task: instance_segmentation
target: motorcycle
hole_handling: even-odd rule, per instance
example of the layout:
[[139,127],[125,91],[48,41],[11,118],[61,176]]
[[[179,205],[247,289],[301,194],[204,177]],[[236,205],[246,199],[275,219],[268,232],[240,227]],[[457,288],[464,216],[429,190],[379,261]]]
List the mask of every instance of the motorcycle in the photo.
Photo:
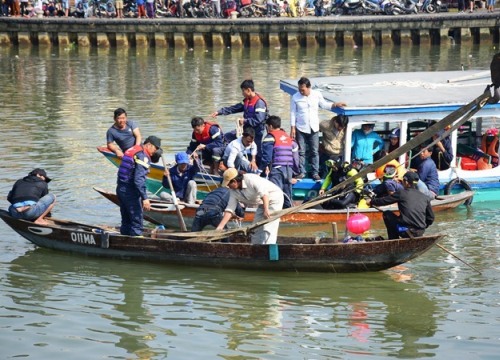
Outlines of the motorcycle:
[[386,13],[394,15],[407,14],[414,14],[418,13],[418,8],[416,3],[412,0],[388,0],[388,3],[386,7]]
[[424,11],[428,13],[435,13],[440,12],[441,7],[442,3],[441,0],[425,0],[420,4],[419,9],[419,11]]
[[388,0],[378,1],[380,0],[363,0],[363,4],[362,5],[364,9],[366,14],[374,15],[379,14],[385,14],[384,8],[387,3]]
[[331,13],[337,15],[350,15],[357,14],[361,15],[364,14],[363,0],[336,0],[332,6]]

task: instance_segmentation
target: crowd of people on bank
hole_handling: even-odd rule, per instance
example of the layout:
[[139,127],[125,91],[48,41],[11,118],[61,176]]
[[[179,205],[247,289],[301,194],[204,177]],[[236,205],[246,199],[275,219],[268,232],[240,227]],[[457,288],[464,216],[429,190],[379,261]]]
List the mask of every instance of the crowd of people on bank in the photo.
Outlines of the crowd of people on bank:
[[[291,185],[307,177],[322,183],[319,195],[335,195],[321,205],[326,209],[340,209],[356,206],[366,193],[366,179],[359,178],[348,187],[332,194],[332,187],[357,174],[361,167],[368,165],[399,146],[399,129],[393,129],[389,136],[389,147],[374,129],[374,124],[364,124],[352,133],[352,147],[353,159],[344,159],[345,133],[349,118],[344,115],[336,115],[329,120],[320,121],[318,112],[320,108],[340,111],[347,105],[344,101],[331,102],[324,99],[320,91],[313,89],[308,78],[303,77],[298,80],[298,91],[291,97],[290,114],[291,132],[283,131],[281,117],[270,114],[266,100],[256,92],[253,80],[246,79],[240,84],[243,100],[239,103],[221,108],[210,115],[212,119],[229,114],[242,113],[242,117],[237,120],[238,128],[225,133],[219,124],[196,116],[191,120],[192,136],[185,150],[175,154],[175,164],[171,167],[165,166],[162,185],[167,191],[162,191],[159,196],[174,203],[179,199],[187,203],[201,203],[197,212],[192,231],[199,231],[209,224],[221,231],[231,218],[243,219],[245,206],[258,206],[253,222],[271,218],[274,212],[293,206]],[[440,169],[448,165],[452,150],[448,138],[442,138],[440,133],[435,147],[423,144],[419,157],[414,158],[411,165],[415,170],[406,171],[394,160],[382,169],[382,182],[374,190],[375,197],[364,201],[369,205],[399,204],[402,217],[384,213],[389,235],[395,236],[394,224],[401,225],[414,236],[420,236],[433,219],[430,202],[438,192],[439,187],[435,153]],[[122,235],[141,236],[143,229],[143,212],[152,209],[146,186],[146,179],[152,163],[165,162],[160,138],[152,135],[143,140],[138,124],[127,118],[126,110],[119,108],[114,111],[114,122],[106,134],[107,148],[122,160],[118,170],[116,192],[119,199],[122,222],[120,230]],[[55,197],[48,193],[48,184],[51,180],[43,169],[38,168],[16,183],[7,198],[11,204],[9,211],[12,216],[43,224],[55,203]],[[202,203],[196,199],[197,185],[194,176],[203,171],[222,176],[222,188],[210,193]],[[251,238],[254,243],[276,243],[279,224],[279,217],[258,228]]]
[[[197,18],[271,17],[286,16],[291,17],[308,16],[323,16],[339,14],[334,7],[343,7],[342,1],[311,0],[77,0],[73,1],[67,0],[2,0],[0,16],[27,17],[39,16],[48,17],[66,17],[87,18],[91,17],[116,18],[146,18],[173,17],[184,18],[188,17]],[[495,7],[495,0],[480,1],[470,0],[458,0],[458,12],[472,12],[476,9],[485,9],[489,12],[493,12]],[[424,6],[417,7],[420,11],[424,11]],[[423,5],[423,0],[415,3]]]

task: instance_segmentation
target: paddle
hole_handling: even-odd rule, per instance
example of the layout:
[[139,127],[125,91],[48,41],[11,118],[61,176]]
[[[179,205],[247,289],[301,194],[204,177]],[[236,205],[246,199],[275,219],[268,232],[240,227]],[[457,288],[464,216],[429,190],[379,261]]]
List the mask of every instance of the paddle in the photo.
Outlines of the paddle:
[[173,199],[173,203],[176,209],[177,214],[180,227],[182,231],[187,231],[187,230],[182,214],[180,207],[178,203],[174,188],[172,182],[170,174],[168,170],[164,156],[163,157],[163,153],[161,157],[165,170],[166,173],[167,171],[167,178],[170,190],[171,190],[172,197]]

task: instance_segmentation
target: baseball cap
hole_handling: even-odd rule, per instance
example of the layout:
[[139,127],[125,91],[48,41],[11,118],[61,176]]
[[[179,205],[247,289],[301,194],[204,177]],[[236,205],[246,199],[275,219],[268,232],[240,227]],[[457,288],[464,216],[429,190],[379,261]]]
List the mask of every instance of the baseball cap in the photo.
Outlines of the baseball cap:
[[150,136],[145,139],[144,144],[149,143],[156,147],[157,149],[161,149],[161,139],[155,136]]
[[222,188],[223,187],[227,187],[230,181],[237,177],[238,175],[238,170],[234,168],[228,168],[223,174]]
[[407,171],[403,177],[403,179],[410,183],[415,184],[419,181],[419,177],[417,173],[412,171]]
[[40,168],[35,168],[37,169],[32,170],[29,175],[34,175],[32,176],[40,175],[44,177],[46,183],[49,183],[52,179],[48,177],[46,172],[44,169]]
[[185,152],[178,152],[180,153],[176,153],[175,158],[176,163],[179,164],[189,164],[189,155]]

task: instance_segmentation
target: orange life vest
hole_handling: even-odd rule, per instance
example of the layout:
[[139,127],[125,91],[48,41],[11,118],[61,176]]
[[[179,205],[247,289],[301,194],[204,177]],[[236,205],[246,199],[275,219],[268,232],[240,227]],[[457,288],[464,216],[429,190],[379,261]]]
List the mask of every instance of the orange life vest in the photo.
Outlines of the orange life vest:
[[209,131],[210,131],[211,126],[216,125],[220,130],[220,126],[218,124],[205,121],[205,126],[201,134],[193,132],[193,135],[197,142],[198,142],[202,144],[207,144],[210,142],[211,138]]
[[488,143],[488,138],[491,138],[491,135],[485,133],[482,138],[481,145],[481,151],[486,154],[492,156],[491,163],[492,164],[488,164],[485,158],[480,158],[477,162],[479,170],[488,169],[498,166],[499,158],[498,152],[497,147],[498,149],[498,143],[499,139],[498,136],[494,136],[491,142]]

